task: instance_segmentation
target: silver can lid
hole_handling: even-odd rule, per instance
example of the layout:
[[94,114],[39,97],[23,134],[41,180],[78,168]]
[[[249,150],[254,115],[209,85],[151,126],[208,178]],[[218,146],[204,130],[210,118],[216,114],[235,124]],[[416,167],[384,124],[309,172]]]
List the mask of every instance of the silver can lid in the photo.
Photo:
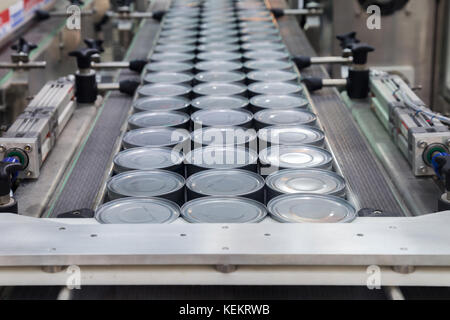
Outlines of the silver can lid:
[[190,139],[190,135],[188,131],[183,129],[169,128],[144,128],[142,129],[138,129],[132,130],[126,133],[123,138],[123,145],[125,149],[137,147],[169,147],[184,143]]
[[144,83],[154,83],[171,84],[188,83],[192,81],[194,77],[194,76],[188,73],[170,72],[154,72],[156,73],[151,73],[147,74],[144,78]]
[[217,109],[233,109],[246,108],[249,103],[248,99],[240,96],[202,96],[195,99],[191,102],[192,106],[198,109],[210,110]]
[[169,84],[159,83],[157,84],[148,84],[141,86],[138,90],[138,94],[141,96],[157,96],[162,97],[183,96],[188,95],[191,91],[191,87],[186,85],[176,84]]
[[256,71],[248,72],[247,77],[248,79],[254,81],[264,82],[271,81],[280,82],[297,81],[298,79],[298,75],[294,72],[278,70],[260,70]]
[[157,44],[168,44],[172,43],[183,44],[192,45],[197,43],[197,38],[195,37],[185,37],[179,36],[181,37],[160,37],[158,40]]
[[242,69],[242,64],[237,62],[228,61],[212,60],[207,60],[209,61],[204,61],[196,63],[194,68],[200,71],[234,71]]
[[238,44],[220,43],[214,42],[216,43],[202,44],[197,47],[198,51],[202,52],[205,51],[231,51],[231,52],[240,50],[240,45]]
[[154,51],[157,52],[178,52],[182,53],[183,52],[190,53],[195,52],[197,46],[193,45],[181,44],[175,44],[177,43],[172,44],[168,43],[170,44],[160,44],[156,46]]
[[268,210],[275,219],[282,222],[291,223],[350,223],[355,219],[357,214],[356,210],[350,203],[343,199],[338,197],[313,194],[296,194],[292,195],[284,195],[274,198],[268,204]]
[[246,76],[244,73],[235,71],[208,71],[204,72],[201,72],[197,74],[196,73],[195,79],[200,82],[206,83],[211,82],[221,82],[225,83],[236,82],[242,82],[245,80]]
[[200,60],[210,61],[211,60],[232,61],[236,61],[241,59],[242,57],[243,56],[239,53],[230,51],[205,51],[207,52],[202,52],[198,54],[197,55],[197,59]]
[[312,146],[288,146],[278,145],[280,146],[275,146],[262,150],[259,155],[259,159],[263,165],[269,165],[281,168],[292,169],[304,169],[313,168],[326,169],[330,168],[333,159],[331,154],[327,150]]
[[[283,51],[269,50],[255,50],[253,51],[248,51],[243,55],[246,59],[251,60],[259,60],[263,59],[274,60],[282,60],[290,58],[288,53]],[[277,81],[273,79],[272,79],[272,81]]]
[[272,126],[259,130],[258,135],[259,140],[268,142],[272,144],[294,146],[305,145],[309,145],[322,146],[324,142],[325,137],[324,133],[320,130],[316,128],[308,126]]
[[97,221],[103,224],[164,224],[174,222],[180,215],[180,209],[178,205],[166,199],[152,198],[125,198],[109,202],[99,207],[96,212],[95,217]]
[[173,127],[177,127],[182,126],[188,123],[190,119],[189,115],[181,112],[173,111],[150,111],[146,112],[141,112],[133,114],[129,117],[128,122],[130,129],[145,128],[149,128],[151,127],[156,128]]
[[197,148],[188,153],[185,158],[186,163],[207,169],[232,169],[246,167],[246,166],[256,164],[258,159],[258,156],[255,151],[243,147],[231,146],[208,146],[201,148]]
[[140,111],[173,111],[187,109],[190,104],[189,100],[181,97],[146,97],[144,98],[137,99],[133,105],[134,109],[139,112]]
[[258,26],[251,26],[249,27],[245,27],[241,29],[241,33],[246,35],[251,34],[270,34],[279,35],[279,33],[278,29],[274,26],[267,26],[263,28],[262,28]]
[[119,197],[155,197],[164,196],[181,190],[185,184],[184,178],[178,173],[162,170],[154,170],[148,171],[138,170],[121,173],[109,179],[107,185],[108,194],[112,200]]
[[256,131],[253,129],[246,129],[234,126],[235,127],[209,127],[195,130],[191,134],[191,140],[195,143],[202,145],[221,146],[229,146],[249,144],[256,141],[257,137]]
[[233,28],[224,28],[226,29],[219,27],[215,27],[207,29],[203,29],[200,31],[200,35],[205,36],[209,36],[217,34],[221,34],[223,36],[236,36],[240,33],[239,32],[237,29]]
[[200,44],[205,43],[212,43],[216,42],[223,43],[238,43],[239,41],[239,37],[235,36],[217,35],[212,35],[208,36],[202,36],[198,38],[198,41]]
[[237,224],[250,223],[257,223],[263,220],[267,216],[267,211],[264,205],[256,201],[244,198],[228,197],[207,197],[194,200],[187,203],[182,207],[181,212],[184,219],[191,223],[214,223],[218,224],[229,223]]
[[335,173],[327,170],[313,169],[300,169],[298,170],[282,170],[269,175],[266,179],[266,183],[267,187],[279,193],[288,194],[296,194],[301,193],[340,196],[345,193],[346,184],[344,179]]
[[195,54],[186,53],[174,52],[163,52],[157,53],[157,52],[152,54],[151,59],[153,61],[163,61],[180,62],[193,61],[195,58]]
[[198,85],[193,88],[193,91],[195,94],[207,96],[225,96],[240,95],[244,94],[247,90],[247,86],[239,83],[210,82],[212,83],[203,83]]
[[208,196],[245,196],[259,191],[265,187],[265,181],[261,176],[253,172],[236,169],[232,169],[230,170],[208,170],[199,172],[189,177],[186,182],[186,187],[198,194]]
[[180,165],[184,162],[184,156],[181,152],[168,148],[162,148],[154,147],[156,148],[141,147],[137,148],[127,149],[122,151],[115,156],[113,160],[115,173],[120,173],[135,170],[146,170],[165,169]]
[[250,98],[250,103],[254,106],[265,109],[279,109],[300,108],[307,108],[309,104],[308,100],[304,98],[296,96],[284,95],[258,95]]
[[191,115],[191,119],[193,123],[202,126],[212,127],[217,126],[225,127],[232,126],[243,126],[248,124],[252,121],[253,117],[252,113],[246,110],[242,109],[215,109],[211,110],[200,110],[196,112]]
[[250,42],[242,44],[242,49],[247,51],[258,50],[286,50],[286,48],[284,44],[279,42],[270,42],[262,41],[260,42]]
[[166,28],[160,32],[160,36],[162,37],[171,36],[176,35],[174,36],[182,35],[188,37],[194,37],[198,35],[198,32],[194,30],[188,30],[190,29],[184,30],[182,30],[174,28],[170,28],[168,29]]
[[147,63],[146,70],[149,72],[188,72],[192,70],[194,66],[193,65],[193,64],[181,62],[173,62],[161,61],[159,62],[152,62],[148,64]]
[[251,93],[261,95],[291,95],[302,93],[303,89],[301,85],[295,83],[281,82],[254,82],[248,86],[248,89]]
[[293,66],[291,62],[284,61],[280,60],[251,60],[244,63],[244,67],[250,70],[292,70]]
[[250,34],[242,36],[241,39],[242,42],[253,42],[270,41],[274,41],[274,42],[282,40],[281,39],[281,37],[279,35],[275,34],[264,34],[258,33],[256,34]]
[[254,119],[259,122],[269,126],[276,125],[311,125],[315,123],[317,119],[316,115],[310,112],[305,110],[295,109],[266,109],[256,113],[254,116]]

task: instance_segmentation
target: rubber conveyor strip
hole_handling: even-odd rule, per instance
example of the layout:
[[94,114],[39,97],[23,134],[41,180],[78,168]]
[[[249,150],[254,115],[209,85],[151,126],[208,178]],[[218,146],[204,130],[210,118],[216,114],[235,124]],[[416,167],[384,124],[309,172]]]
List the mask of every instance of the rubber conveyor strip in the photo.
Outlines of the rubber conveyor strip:
[[[326,88],[311,95],[317,115],[323,127],[332,150],[341,172],[346,179],[347,184],[354,194],[361,208],[370,208],[398,214],[404,216],[404,212],[393,194],[393,187],[375,156],[371,151],[369,146],[336,89]],[[278,19],[279,29],[284,41],[292,55],[317,56],[306,36],[300,28],[296,18],[292,16],[285,16]],[[329,78],[328,74],[323,67],[314,66],[301,72],[302,77],[314,77]],[[286,2],[282,0],[267,0],[272,8],[286,8]]]
[[[57,191],[59,194],[44,217],[54,217],[60,213],[66,212],[83,208],[92,208],[98,193],[102,186],[106,168],[109,164],[112,155],[118,138],[121,134],[121,128],[129,112],[133,98],[117,92],[111,92],[105,99],[103,106],[93,128],[71,170],[62,185]],[[127,58],[129,60],[136,59],[140,59],[147,56],[153,45],[153,40],[159,31],[160,24],[154,20],[148,19],[143,24],[135,38]],[[128,70],[120,71],[118,81],[133,78],[140,81],[140,76]]]

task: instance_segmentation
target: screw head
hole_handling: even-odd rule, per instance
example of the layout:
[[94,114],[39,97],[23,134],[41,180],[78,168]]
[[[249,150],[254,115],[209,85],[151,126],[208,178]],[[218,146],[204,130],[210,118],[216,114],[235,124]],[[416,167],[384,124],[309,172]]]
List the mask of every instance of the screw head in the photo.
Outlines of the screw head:
[[428,170],[427,169],[425,166],[421,166],[419,169],[420,173],[425,174],[426,174]]
[[28,177],[32,176],[32,172],[31,171],[27,171],[26,170],[25,175]]
[[3,146],[0,146],[0,153],[4,153],[6,150],[5,146],[1,145]]
[[30,145],[26,145],[24,149],[26,152],[31,152],[32,151],[32,147]]
[[424,149],[428,146],[428,143],[424,141],[419,141],[418,143],[418,147]]

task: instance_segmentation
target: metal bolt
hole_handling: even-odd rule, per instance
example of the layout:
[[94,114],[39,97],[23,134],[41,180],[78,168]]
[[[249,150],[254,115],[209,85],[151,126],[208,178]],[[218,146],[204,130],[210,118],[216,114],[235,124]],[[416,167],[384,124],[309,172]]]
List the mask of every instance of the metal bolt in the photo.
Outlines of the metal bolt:
[[0,153],[4,153],[6,150],[5,146],[1,145],[0,148]]
[[418,143],[418,147],[424,149],[428,146],[428,143],[424,141],[419,141]]
[[25,174],[27,177],[31,177],[32,176],[32,172],[30,171],[26,171]]
[[24,148],[25,151],[27,152],[31,152],[32,151],[32,147],[30,145],[26,145]]
[[446,144],[449,148],[450,146],[450,140],[449,138],[446,142]]
[[421,166],[419,169],[420,173],[425,174],[429,171],[428,170],[425,166]]

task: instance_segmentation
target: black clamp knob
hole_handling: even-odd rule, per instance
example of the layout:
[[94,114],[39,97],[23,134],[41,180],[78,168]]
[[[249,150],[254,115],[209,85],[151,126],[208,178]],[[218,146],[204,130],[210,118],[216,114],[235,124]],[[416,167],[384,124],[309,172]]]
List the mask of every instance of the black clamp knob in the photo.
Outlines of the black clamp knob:
[[101,40],[88,38],[86,39],[84,39],[84,41],[88,48],[93,49],[95,49],[99,51],[99,52],[103,52],[105,51],[103,47],[103,42],[105,41]]
[[140,82],[135,80],[123,80],[119,82],[119,90],[120,92],[128,95],[133,96],[140,84]]
[[308,77],[310,78],[306,78],[302,79],[302,83],[306,86],[309,91],[312,92],[319,90],[321,90],[323,87],[323,80],[322,78]]
[[37,21],[41,21],[49,19],[51,17],[49,12],[44,10],[38,9],[34,11],[34,16]]
[[284,16],[284,10],[279,8],[273,8],[270,10],[272,14],[273,14],[275,18],[278,18]]
[[153,11],[152,14],[152,18],[157,21],[161,21],[163,17],[164,17],[167,12],[168,11],[162,10],[156,10],[158,11]]
[[29,55],[30,52],[37,48],[37,45],[28,42],[23,38],[21,37],[18,42],[18,43],[11,46],[11,49],[15,50],[16,52],[20,54],[24,54]]
[[368,54],[371,52],[375,51],[375,48],[365,43],[356,43],[352,45],[353,60],[353,64],[360,65],[364,65],[367,63],[368,59]]
[[83,48],[85,49],[80,49],[69,53],[69,56],[76,57],[77,61],[77,65],[79,69],[90,69],[91,67],[92,59],[92,55],[101,53],[98,51],[100,50],[89,48]]
[[11,162],[1,161],[0,164],[0,197],[9,196],[11,192],[12,184],[12,175],[13,175],[19,171],[24,169],[23,165],[20,163],[15,163]]
[[312,65],[311,58],[312,57],[302,56],[296,56],[292,58],[292,60],[295,64],[299,70],[301,70],[309,67]]
[[349,32],[341,35],[337,35],[336,37],[338,41],[339,40],[341,48],[344,50],[347,49],[351,49],[354,44],[360,43],[360,39],[359,41],[356,37],[357,33],[353,31],[354,32]]
[[144,68],[148,63],[148,61],[143,59],[142,60],[136,59],[138,60],[133,60],[129,62],[129,69],[132,71],[139,73],[141,73]]

